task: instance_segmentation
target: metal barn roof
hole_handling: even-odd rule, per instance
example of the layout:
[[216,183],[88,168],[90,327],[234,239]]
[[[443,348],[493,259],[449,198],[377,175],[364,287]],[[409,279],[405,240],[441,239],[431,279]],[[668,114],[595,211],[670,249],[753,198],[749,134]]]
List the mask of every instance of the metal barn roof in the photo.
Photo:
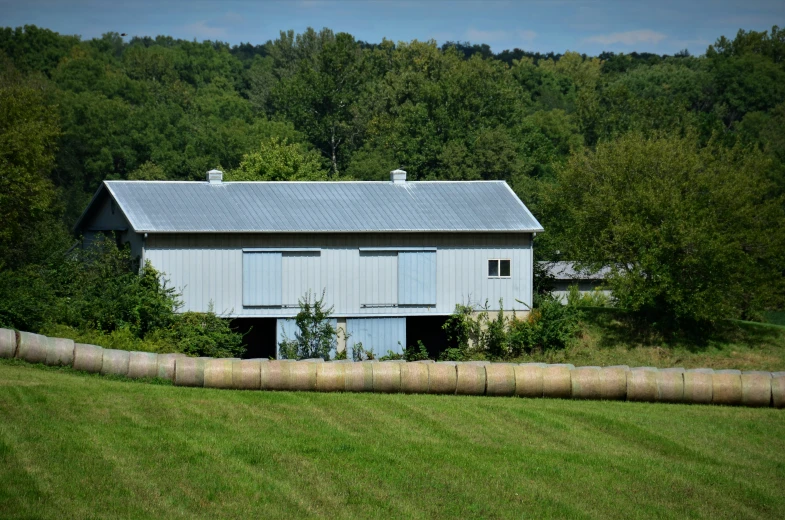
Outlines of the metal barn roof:
[[583,270],[578,270],[575,266],[575,262],[563,261],[550,262],[548,261],[541,261],[540,263],[547,271],[550,276],[557,280],[603,280],[610,272],[610,267],[603,267],[598,271],[593,273]]
[[[94,199],[96,200],[104,188],[110,193],[136,232],[166,233],[309,232],[468,232],[481,231],[536,232],[544,229],[504,181],[364,182],[233,182],[105,181]],[[89,207],[76,226],[79,230]]]

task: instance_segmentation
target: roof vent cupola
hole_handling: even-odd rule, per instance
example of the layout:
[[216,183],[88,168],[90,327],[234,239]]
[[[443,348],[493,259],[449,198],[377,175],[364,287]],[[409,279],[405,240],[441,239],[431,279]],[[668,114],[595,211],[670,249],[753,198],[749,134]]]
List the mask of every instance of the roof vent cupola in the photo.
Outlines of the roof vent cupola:
[[218,184],[222,183],[223,176],[223,172],[220,170],[214,169],[207,172],[207,181],[211,184]]
[[398,184],[405,183],[406,181],[407,172],[401,169],[397,169],[390,172],[390,181],[394,184]]

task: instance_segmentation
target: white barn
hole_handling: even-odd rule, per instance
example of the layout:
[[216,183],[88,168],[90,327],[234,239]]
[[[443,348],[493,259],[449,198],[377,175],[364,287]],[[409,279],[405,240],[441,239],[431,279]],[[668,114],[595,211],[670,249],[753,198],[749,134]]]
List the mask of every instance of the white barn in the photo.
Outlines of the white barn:
[[127,243],[140,262],[149,261],[183,297],[183,311],[213,311],[240,324],[254,325],[249,346],[253,355],[275,355],[275,346],[285,332],[292,338],[292,319],[298,311],[298,299],[310,292],[324,295],[338,326],[349,334],[347,348],[358,342],[378,353],[397,351],[419,339],[437,341],[440,325],[458,304],[488,305],[495,311],[503,299],[505,309],[525,313],[532,300],[533,253],[532,238],[543,227],[504,181],[441,181],[407,182],[405,171],[392,171],[390,182],[223,182],[221,172],[213,170],[205,182],[159,181],[104,181],[74,228],[87,244],[98,233],[114,233],[120,243]]

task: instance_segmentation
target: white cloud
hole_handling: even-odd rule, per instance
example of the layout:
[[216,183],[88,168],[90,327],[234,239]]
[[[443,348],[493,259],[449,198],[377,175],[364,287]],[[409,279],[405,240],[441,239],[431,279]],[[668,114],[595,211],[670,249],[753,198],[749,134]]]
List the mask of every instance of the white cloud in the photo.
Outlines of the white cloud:
[[503,40],[509,37],[509,32],[502,30],[491,30],[487,31],[471,28],[466,31],[466,36],[468,40],[477,43],[486,43]]
[[518,30],[516,33],[518,38],[524,42],[529,43],[533,41],[537,36],[537,32],[530,30]]
[[224,37],[227,35],[227,29],[223,27],[217,27],[209,25],[207,21],[199,21],[185,26],[184,25],[183,30],[188,32],[191,35],[198,40],[209,39],[214,39]]
[[668,36],[665,34],[648,29],[623,32],[592,36],[583,40],[587,43],[597,43],[605,45],[619,44],[628,45],[633,45],[641,43],[657,44]]

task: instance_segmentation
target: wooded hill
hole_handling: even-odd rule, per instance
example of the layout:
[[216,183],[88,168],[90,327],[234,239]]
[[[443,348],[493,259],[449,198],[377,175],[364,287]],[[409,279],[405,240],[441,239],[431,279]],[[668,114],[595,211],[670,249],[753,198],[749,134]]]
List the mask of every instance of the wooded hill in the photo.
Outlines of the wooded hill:
[[[593,57],[572,52],[541,54],[514,50],[493,54],[486,44],[414,42],[367,43],[329,29],[281,32],[279,38],[261,45],[177,40],[166,36],[124,39],[114,32],[88,41],[33,26],[0,29],[0,270],[4,279],[50,262],[53,252],[73,245],[67,231],[103,179],[201,179],[211,167],[226,170],[228,180],[383,180],[395,167],[407,170],[410,179],[504,179],[546,226],[535,247],[540,258],[577,260],[588,266],[616,265],[610,282],[624,307],[645,312],[667,307],[671,319],[710,321],[720,315],[754,317],[759,310],[782,306],[785,259],[782,228],[785,182],[785,30],[739,32],[733,39],[721,37],[700,56],[606,53]],[[1,325],[22,325],[5,310]]]

